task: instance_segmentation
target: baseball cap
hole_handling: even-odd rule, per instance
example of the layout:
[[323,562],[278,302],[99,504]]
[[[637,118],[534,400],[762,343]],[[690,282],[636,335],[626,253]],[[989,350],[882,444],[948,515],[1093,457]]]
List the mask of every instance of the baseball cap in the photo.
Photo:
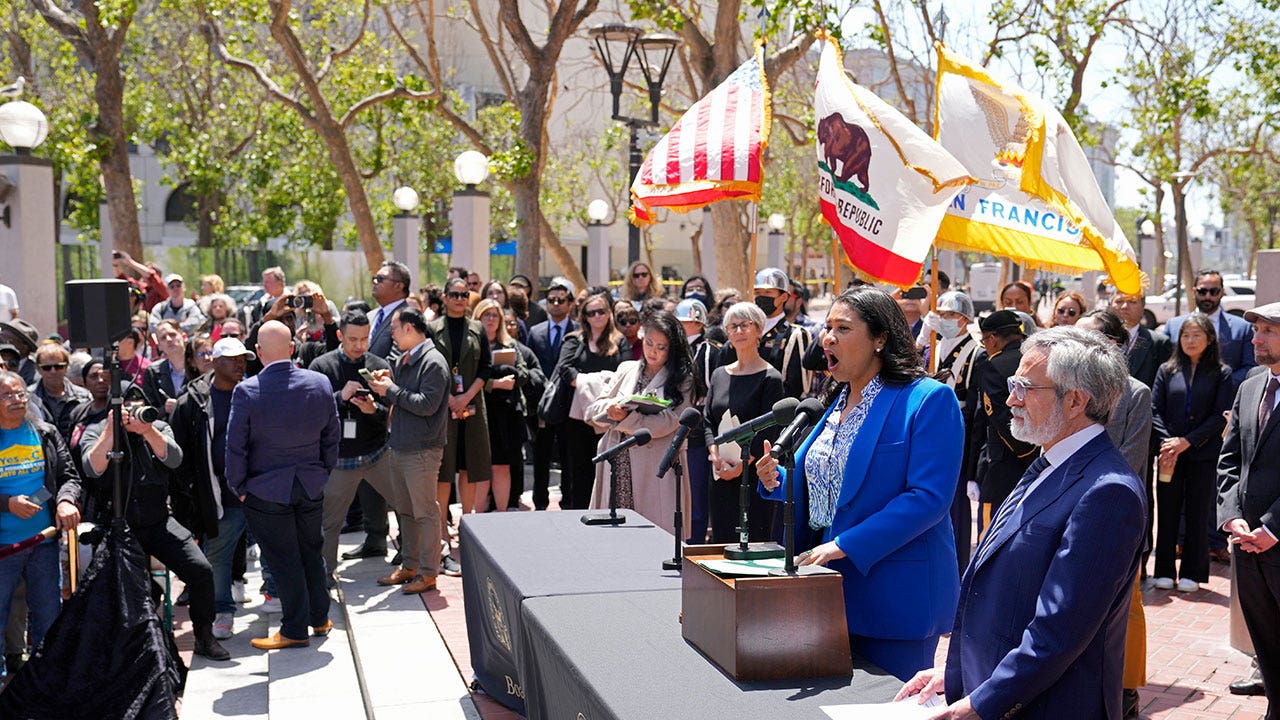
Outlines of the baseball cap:
[[576,289],[573,283],[563,276],[555,276],[550,282],[548,288],[548,293],[553,289],[565,289],[570,296],[574,296],[576,293]]
[[212,358],[216,359],[224,357],[228,357],[245,356],[250,359],[256,359],[256,354],[246,348],[241,340],[237,338],[222,338],[215,343],[212,353]]
[[677,304],[675,314],[677,320],[695,322],[706,325],[707,321],[707,311],[702,302],[696,299],[684,299]]
[[1255,322],[1260,320],[1273,323],[1280,323],[1280,301],[1259,306],[1251,310],[1245,312],[1244,319],[1250,322]]
[[176,282],[184,284],[184,280],[182,276],[176,273],[170,273],[164,277],[164,284],[167,286],[171,284],[176,281]]
[[786,274],[780,269],[771,267],[762,269],[755,274],[753,289],[776,289],[783,292],[790,292],[790,283]]
[[1025,334],[1027,333],[1023,327],[1023,323],[1018,313],[1010,310],[1000,310],[990,314],[990,315],[980,321],[980,329],[983,333],[1007,329],[1016,329]]
[[970,319],[974,318],[974,309],[972,301],[967,294],[959,291],[948,291],[940,296],[937,302],[937,311],[942,312],[956,312]]

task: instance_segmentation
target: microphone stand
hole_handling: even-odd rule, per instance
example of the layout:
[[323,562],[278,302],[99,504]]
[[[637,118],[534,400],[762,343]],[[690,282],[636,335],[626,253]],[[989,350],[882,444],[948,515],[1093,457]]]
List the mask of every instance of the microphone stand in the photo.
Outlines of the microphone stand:
[[792,576],[818,574],[827,570],[819,566],[811,566],[798,567],[795,562],[795,497],[794,464],[795,460],[793,451],[788,450],[777,455],[778,466],[787,472],[787,490],[784,505],[784,543],[785,563],[784,568],[770,570],[770,576]]
[[663,561],[662,566],[663,570],[673,570],[680,571],[682,567],[682,545],[681,538],[683,534],[683,519],[681,490],[682,482],[682,463],[678,460],[672,464],[676,482],[675,488],[674,531],[674,554],[671,560]]
[[113,525],[121,524],[124,520],[122,467],[124,455],[123,398],[120,388],[122,370],[118,358],[118,343],[113,343],[108,352],[108,366],[111,383],[109,402],[109,420],[112,424],[113,439],[112,448],[108,454],[112,472]]
[[751,487],[749,481],[748,465],[750,457],[750,449],[754,442],[755,432],[747,440],[745,445],[746,451],[740,476],[739,509],[740,513],[739,528],[739,542],[736,547],[730,546],[725,548],[724,555],[726,559],[737,560],[752,560],[784,557],[786,550],[774,542],[749,543],[749,507]]
[[626,518],[617,514],[617,456],[607,459],[610,469],[609,513],[605,514],[593,514],[581,516],[581,523],[588,525],[608,525],[613,526],[625,524]]

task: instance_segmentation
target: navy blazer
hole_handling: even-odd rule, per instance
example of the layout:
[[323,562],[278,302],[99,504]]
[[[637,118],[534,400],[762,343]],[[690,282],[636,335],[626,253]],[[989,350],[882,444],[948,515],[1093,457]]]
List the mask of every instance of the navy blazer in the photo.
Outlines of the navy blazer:
[[225,472],[228,487],[239,496],[252,494],[261,499],[281,504],[290,504],[294,480],[300,482],[307,496],[313,500],[320,498],[329,473],[337,465],[340,436],[340,426],[330,380],[321,373],[297,368],[288,362],[271,365],[234,388],[226,439]]
[[1092,439],[1040,482],[1014,511],[985,548],[982,544],[965,571],[946,664],[946,693],[948,703],[968,696],[977,715],[994,720],[1016,712],[1020,718],[1119,718],[1122,714],[1122,674],[1129,603],[1145,526],[1146,490],[1105,432]]
[[[533,350],[538,360],[544,375],[549,378],[556,365],[559,358],[559,348],[553,348],[551,343],[550,332],[551,323],[550,319],[535,325],[529,329],[527,345]],[[579,325],[570,317],[567,321],[565,333],[561,340],[562,345],[568,334],[576,330]]]
[[[1252,342],[1254,326],[1242,317],[1234,315],[1225,311],[1221,311],[1218,325],[1216,329],[1221,361],[1230,367],[1235,387],[1239,387],[1249,372],[1256,364]],[[1166,332],[1173,343],[1178,343],[1181,327],[1187,316],[1180,316],[1167,321]]]
[[[850,449],[832,525],[823,531],[822,542],[834,540],[847,556],[828,565],[842,574],[848,633],[890,639],[923,639],[949,631],[954,617],[958,593],[956,554],[949,512],[962,461],[964,429],[955,391],[933,379],[923,378],[906,385],[885,385],[877,396]],[[817,544],[816,540],[801,544],[801,530],[808,530],[808,492],[804,464],[808,451],[832,411],[830,407],[798,450],[795,469],[797,550]],[[785,500],[788,477],[783,471],[779,487],[761,494],[771,500]]]
[[[392,363],[399,359],[401,352],[391,336],[391,319],[390,315],[385,315],[374,333],[370,334],[368,352]],[[373,308],[367,315],[371,326],[380,308]],[[403,303],[399,303],[393,308],[392,313],[400,308]]]
[[1224,365],[1216,369],[1205,367],[1199,368],[1191,382],[1188,414],[1188,371],[1171,373],[1162,365],[1158,370],[1152,392],[1153,416],[1153,435],[1160,441],[1175,437],[1186,438],[1191,446],[1183,454],[1187,460],[1216,460],[1221,450],[1223,431],[1227,423],[1223,413],[1229,410],[1235,395],[1231,369]]

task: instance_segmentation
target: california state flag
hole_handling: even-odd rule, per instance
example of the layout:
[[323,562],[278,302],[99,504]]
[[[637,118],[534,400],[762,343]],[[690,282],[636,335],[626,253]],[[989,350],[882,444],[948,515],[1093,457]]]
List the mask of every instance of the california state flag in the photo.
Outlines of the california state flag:
[[845,74],[839,49],[829,39],[823,48],[816,85],[815,108],[821,212],[839,238],[847,256],[856,270],[873,279],[904,287],[916,282],[943,216],[955,196],[974,180],[959,161],[916,125],[869,90],[850,81]]

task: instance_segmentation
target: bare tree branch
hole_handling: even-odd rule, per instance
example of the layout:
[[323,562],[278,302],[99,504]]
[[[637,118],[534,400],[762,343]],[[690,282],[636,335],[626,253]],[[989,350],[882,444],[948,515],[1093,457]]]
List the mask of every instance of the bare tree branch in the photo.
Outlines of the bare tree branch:
[[271,78],[267,74],[264,68],[246,59],[233,55],[223,42],[220,28],[212,18],[207,17],[200,27],[209,45],[222,62],[249,72],[273,99],[295,110],[308,125],[314,127],[316,122],[315,115],[297,98],[287,93]]
[[334,63],[350,55],[364,38],[371,10],[371,0],[365,0],[363,5],[361,21],[359,27],[352,40],[347,46],[339,50],[329,53],[317,74],[317,80],[323,80],[328,74]]

